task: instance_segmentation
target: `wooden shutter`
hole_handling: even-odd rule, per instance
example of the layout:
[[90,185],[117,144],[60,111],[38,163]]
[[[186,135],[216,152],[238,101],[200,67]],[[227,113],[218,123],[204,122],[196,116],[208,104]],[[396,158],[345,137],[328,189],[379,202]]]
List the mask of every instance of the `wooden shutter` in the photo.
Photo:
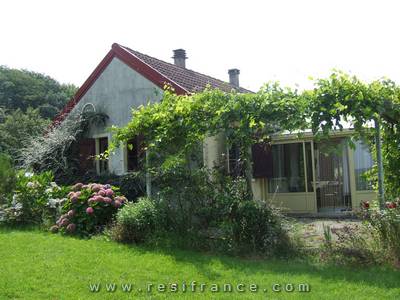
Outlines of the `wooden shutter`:
[[272,158],[272,150],[271,145],[264,143],[259,143],[252,146],[253,173],[254,178],[272,178],[272,165],[273,167]]
[[94,169],[95,144],[95,139],[87,138],[79,140],[78,144],[79,148],[79,161],[80,165],[79,167],[81,172],[83,173],[90,170]]

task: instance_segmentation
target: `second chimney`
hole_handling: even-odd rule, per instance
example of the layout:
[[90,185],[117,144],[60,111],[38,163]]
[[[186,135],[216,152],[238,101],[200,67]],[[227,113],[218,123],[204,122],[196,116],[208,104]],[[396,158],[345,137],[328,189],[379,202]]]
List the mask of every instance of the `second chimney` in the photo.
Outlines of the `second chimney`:
[[185,62],[187,58],[186,55],[186,51],[183,49],[175,49],[177,50],[173,50],[174,56],[173,55],[174,63],[174,64],[180,67],[185,68]]
[[229,79],[229,83],[234,86],[239,87],[239,78],[240,70],[238,69],[230,69],[229,71],[228,69]]

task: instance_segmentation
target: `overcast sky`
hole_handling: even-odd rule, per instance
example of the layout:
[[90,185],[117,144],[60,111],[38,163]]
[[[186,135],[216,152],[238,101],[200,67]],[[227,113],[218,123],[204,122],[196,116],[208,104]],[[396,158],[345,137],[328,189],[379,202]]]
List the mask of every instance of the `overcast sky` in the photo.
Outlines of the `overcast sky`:
[[172,49],[185,48],[188,56],[187,67],[220,79],[227,80],[229,67],[241,69],[240,82],[243,87],[256,90],[265,82],[275,79],[290,87],[299,84],[300,88],[309,87],[308,76],[326,76],[335,67],[369,80],[386,76],[400,83],[400,2],[395,0],[390,1],[288,0],[265,1],[244,0],[158,1],[145,0],[135,1],[62,0],[40,1],[0,0],[0,64],[15,68],[23,68],[47,74],[62,82],[81,85],[109,50],[114,41],[144,53],[171,62]]

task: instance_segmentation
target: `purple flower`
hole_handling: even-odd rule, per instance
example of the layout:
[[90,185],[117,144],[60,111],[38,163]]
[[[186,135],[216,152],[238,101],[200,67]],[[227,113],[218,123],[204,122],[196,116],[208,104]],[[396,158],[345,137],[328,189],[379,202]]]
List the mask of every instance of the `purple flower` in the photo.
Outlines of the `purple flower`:
[[102,189],[102,186],[98,184],[93,184],[95,185],[92,185],[91,189],[93,190],[91,191],[98,192]]
[[112,197],[114,194],[113,190],[109,189],[105,190],[105,193],[107,197]]
[[89,215],[94,213],[94,209],[92,207],[88,207],[86,210],[86,213],[89,214]]
[[95,196],[94,198],[96,202],[104,202],[104,197],[102,196]]
[[76,225],[72,223],[70,224],[66,227],[66,230],[71,233],[75,231],[76,227]]
[[114,201],[113,206],[117,208],[120,208],[122,204],[121,203],[119,200],[115,200],[117,201]]
[[69,210],[67,214],[68,217],[71,218],[75,215],[75,210]]
[[75,195],[71,197],[71,203],[76,203],[78,201],[78,197],[74,194]]
[[80,191],[82,189],[83,185],[82,183],[76,183],[72,188],[72,190],[76,192],[76,191]]
[[67,218],[63,218],[60,223],[60,226],[63,227],[67,226],[69,224],[69,220]]

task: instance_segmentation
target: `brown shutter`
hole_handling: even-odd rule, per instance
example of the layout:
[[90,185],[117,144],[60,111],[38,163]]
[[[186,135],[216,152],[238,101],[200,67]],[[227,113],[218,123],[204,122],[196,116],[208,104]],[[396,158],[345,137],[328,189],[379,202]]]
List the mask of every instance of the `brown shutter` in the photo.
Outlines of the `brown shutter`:
[[95,144],[95,139],[87,138],[79,140],[79,155],[80,171],[84,173],[85,172],[89,170],[94,169]]
[[271,178],[272,176],[272,154],[271,147],[269,144],[263,143],[253,144],[252,148],[253,170],[253,177],[256,178]]

